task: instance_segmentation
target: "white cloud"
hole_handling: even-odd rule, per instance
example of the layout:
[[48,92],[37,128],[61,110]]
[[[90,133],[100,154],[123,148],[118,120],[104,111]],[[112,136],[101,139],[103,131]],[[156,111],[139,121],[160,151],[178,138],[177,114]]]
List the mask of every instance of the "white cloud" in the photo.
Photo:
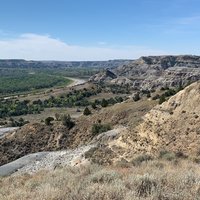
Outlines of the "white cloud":
[[58,39],[53,38],[48,35],[42,35],[27,33],[19,36],[15,38],[7,39],[0,39],[0,59],[7,59],[20,58],[30,60],[61,60],[70,61],[98,60],[121,59],[131,59],[146,55],[152,55],[167,54],[165,52],[144,47],[133,46],[105,47],[89,47],[83,46],[69,45],[62,41]]

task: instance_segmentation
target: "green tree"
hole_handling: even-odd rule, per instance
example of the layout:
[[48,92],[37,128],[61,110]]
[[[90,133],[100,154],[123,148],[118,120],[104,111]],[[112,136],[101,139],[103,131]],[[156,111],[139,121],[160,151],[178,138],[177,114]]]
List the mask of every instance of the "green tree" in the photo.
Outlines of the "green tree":
[[92,133],[95,135],[105,132],[111,130],[111,128],[110,124],[106,124],[96,123],[97,124],[93,124],[92,129]]
[[133,97],[134,102],[135,101],[139,101],[140,100],[140,96],[139,93],[136,93]]
[[108,105],[108,101],[103,98],[101,102],[101,106],[103,107],[107,107]]
[[63,115],[62,118],[62,124],[68,128],[69,129],[71,129],[75,124],[72,120],[70,115],[68,113],[67,115]]
[[113,98],[109,98],[111,99],[108,99],[109,104],[114,105],[116,102],[117,101]]
[[91,114],[91,112],[87,106],[84,110],[83,114],[86,115],[86,116]]
[[91,105],[93,109],[96,109],[97,107],[95,102],[94,101]]
[[52,117],[47,117],[45,120],[45,124],[49,126],[49,125],[53,125],[50,123],[55,119]]
[[166,101],[166,99],[164,95],[162,95],[161,97],[160,95],[159,104],[161,104]]
[[115,100],[120,103],[123,102],[123,98],[121,96],[117,96],[116,95]]

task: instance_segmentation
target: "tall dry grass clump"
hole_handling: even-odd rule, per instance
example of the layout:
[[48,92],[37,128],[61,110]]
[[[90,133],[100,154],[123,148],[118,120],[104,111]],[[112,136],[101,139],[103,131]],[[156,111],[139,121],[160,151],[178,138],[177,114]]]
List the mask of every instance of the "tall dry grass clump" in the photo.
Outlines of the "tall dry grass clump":
[[18,176],[12,176],[0,179],[0,199],[3,200],[81,200],[136,200],[169,200],[173,199],[180,200],[192,200],[199,199],[200,195],[200,172],[199,165],[188,160],[181,159],[176,162],[161,159],[157,160],[151,160],[143,162],[139,165],[135,165],[127,167],[105,167],[96,165],[92,165],[79,168],[62,168],[51,171],[40,171],[39,173],[32,175],[26,174]]

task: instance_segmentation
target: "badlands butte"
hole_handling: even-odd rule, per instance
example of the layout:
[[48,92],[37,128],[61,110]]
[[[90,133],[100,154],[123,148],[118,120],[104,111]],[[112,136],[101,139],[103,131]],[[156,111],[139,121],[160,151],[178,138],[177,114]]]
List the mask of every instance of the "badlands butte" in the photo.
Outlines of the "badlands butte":
[[112,84],[130,84],[133,88],[138,89],[156,89],[159,87],[175,87],[181,85],[185,85],[191,82],[196,81],[200,79],[200,56],[184,56],[156,56],[142,57],[137,60],[131,61],[127,64],[122,65],[116,68],[111,71],[107,71],[103,73],[100,73],[90,78],[90,81],[98,82],[106,82]]
[[[43,169],[54,168],[58,165],[62,166],[69,165],[78,165],[86,163],[93,163],[107,165],[129,164],[137,157],[143,155],[157,158],[163,153],[167,153],[194,160],[200,163],[200,56],[193,56],[186,55],[182,56],[156,56],[142,57],[136,60],[121,62],[115,62],[111,68],[107,68],[108,65],[104,63],[106,67],[98,73],[90,77],[89,81],[78,87],[74,87],[75,90],[85,90],[89,91],[96,87],[100,88],[99,93],[95,94],[95,98],[90,99],[91,104],[87,105],[91,113],[85,114],[81,114],[77,117],[72,117],[73,123],[73,127],[67,127],[59,120],[55,120],[48,125],[43,122],[31,122],[11,132],[0,138],[0,165],[4,165],[30,154],[40,152],[48,152],[48,156],[55,151],[59,154],[55,159],[48,159],[46,155],[37,161],[33,160],[19,169],[14,169],[23,172],[33,172],[39,165],[38,170]],[[98,100],[107,101],[107,96],[112,97],[116,97],[116,92],[122,99],[122,101],[107,105],[97,104]],[[62,157],[67,154],[72,155],[73,159]],[[106,129],[101,131],[95,131],[98,127]],[[54,166],[48,162],[55,162]]]

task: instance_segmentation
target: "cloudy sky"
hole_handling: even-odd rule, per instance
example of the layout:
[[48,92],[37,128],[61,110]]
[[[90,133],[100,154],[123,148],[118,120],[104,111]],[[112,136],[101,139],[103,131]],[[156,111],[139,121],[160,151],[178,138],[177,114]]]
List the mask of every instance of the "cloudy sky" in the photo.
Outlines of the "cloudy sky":
[[200,0],[170,0],[166,1],[156,0],[60,0],[0,0],[0,59],[11,58],[20,58],[31,60],[97,60],[120,59],[133,59],[144,55],[183,54],[200,54]]

